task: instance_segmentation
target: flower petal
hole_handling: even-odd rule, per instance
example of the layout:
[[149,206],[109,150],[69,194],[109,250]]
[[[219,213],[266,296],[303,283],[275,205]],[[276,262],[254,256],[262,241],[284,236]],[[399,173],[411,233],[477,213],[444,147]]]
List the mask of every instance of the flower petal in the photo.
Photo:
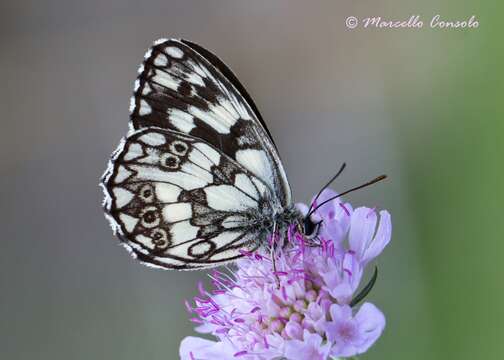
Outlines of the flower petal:
[[380,220],[376,234],[374,238],[369,245],[366,250],[362,260],[364,264],[365,264],[372,260],[382,252],[386,245],[390,242],[391,238],[392,227],[390,214],[386,210],[382,210],[380,213]]
[[[339,204],[341,201],[340,197],[335,199],[325,204],[320,207],[316,212],[317,215],[324,218],[333,219],[335,216],[337,210],[339,210]],[[332,198],[333,198],[339,194],[330,189],[325,189],[320,195],[316,202],[312,205],[315,207]],[[313,201],[316,199],[314,198],[311,200]]]
[[233,355],[236,351],[228,341],[222,341],[216,342],[201,338],[189,336],[183,339],[180,345],[179,354],[181,360],[206,359],[211,359],[218,358],[221,360],[235,360]]
[[332,321],[347,320],[352,318],[352,312],[351,307],[347,305],[343,305],[333,304],[330,308],[330,312]]
[[349,246],[356,254],[358,259],[363,259],[365,252],[373,238],[376,229],[377,217],[375,211],[372,209],[364,207],[359,207],[352,214],[349,236]]
[[302,340],[303,336],[303,329],[301,325],[297,322],[291,320],[290,319],[285,326],[285,331],[288,336],[293,339]]
[[383,314],[377,307],[370,303],[364,303],[360,308],[355,317],[355,319],[359,325],[359,330],[363,335],[363,340],[362,344],[358,347],[358,353],[362,353],[367,351],[374,343],[379,337],[385,328],[386,322],[385,318]]
[[313,360],[326,360],[329,354],[330,350],[330,344],[327,343],[321,346],[323,340],[320,335],[311,333],[305,330],[304,335],[304,341],[295,340],[291,340],[286,342],[285,349],[285,357],[290,360],[304,360],[308,359]]

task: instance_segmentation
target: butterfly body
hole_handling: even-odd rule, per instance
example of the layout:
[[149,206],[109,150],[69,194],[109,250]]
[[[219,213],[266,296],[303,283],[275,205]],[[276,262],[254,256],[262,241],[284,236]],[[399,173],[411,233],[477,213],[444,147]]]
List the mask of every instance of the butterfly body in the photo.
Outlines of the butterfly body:
[[284,234],[291,225],[303,226],[307,221],[292,203],[290,187],[273,140],[253,101],[231,71],[213,54],[196,44],[183,40],[162,40],[157,41],[147,52],[136,81],[130,109],[130,131],[114,153],[102,180],[102,186],[105,194],[104,207],[113,230],[132,254],[148,265],[168,269],[195,269],[216,266],[243,256],[243,251],[253,251],[268,244],[268,237],[275,233]]

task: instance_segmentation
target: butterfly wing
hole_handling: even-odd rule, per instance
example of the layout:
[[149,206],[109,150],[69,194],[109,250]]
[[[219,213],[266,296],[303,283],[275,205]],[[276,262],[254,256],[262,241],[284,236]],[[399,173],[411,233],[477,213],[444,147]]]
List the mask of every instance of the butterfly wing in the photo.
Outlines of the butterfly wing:
[[281,162],[272,139],[252,99],[228,67],[214,55],[200,46],[184,40],[157,40],[146,53],[144,61],[139,70],[139,75],[135,83],[135,90],[131,102],[131,125],[133,129],[156,127],[173,130],[202,139],[246,168],[268,185],[284,207],[290,206],[292,202],[290,188]]
[[256,117],[261,124],[264,129],[267,133],[272,143],[276,146],[273,138],[257,107],[252,98],[248,93],[245,88],[240,82],[232,70],[215,55],[208,50],[197,44],[187,40],[181,39],[180,41],[190,47],[203,57],[216,68],[220,71],[220,72],[234,87],[240,94],[253,111]]
[[109,167],[102,180],[105,196],[104,205],[113,229],[128,249],[142,262],[161,268],[193,269],[218,265],[242,256],[241,250],[252,251],[258,247],[260,234],[255,221],[271,206],[274,199],[268,185],[234,160],[203,140],[171,130],[152,128],[132,132],[121,144],[114,154]]

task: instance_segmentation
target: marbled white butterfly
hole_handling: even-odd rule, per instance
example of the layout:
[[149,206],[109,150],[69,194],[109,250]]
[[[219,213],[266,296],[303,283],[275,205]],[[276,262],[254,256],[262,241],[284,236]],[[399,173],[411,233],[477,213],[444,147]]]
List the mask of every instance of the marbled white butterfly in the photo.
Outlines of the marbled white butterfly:
[[104,207],[114,232],[129,251],[139,260],[147,265],[168,269],[194,269],[215,266],[234,260],[267,243],[267,237],[273,233],[283,234],[291,224],[297,225],[307,237],[316,235],[318,227],[308,215],[304,217],[294,206],[288,181],[273,140],[254,102],[230,69],[212,53],[198,45],[185,40],[160,39],[148,50],[139,69],[130,108],[130,131],[114,153],[101,182],[105,195]]

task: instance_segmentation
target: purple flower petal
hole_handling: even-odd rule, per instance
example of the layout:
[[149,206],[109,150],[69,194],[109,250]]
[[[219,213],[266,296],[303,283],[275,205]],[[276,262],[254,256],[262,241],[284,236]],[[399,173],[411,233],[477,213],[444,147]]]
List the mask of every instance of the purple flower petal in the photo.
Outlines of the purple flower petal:
[[359,349],[359,353],[363,353],[369,349],[379,337],[385,328],[386,322],[385,318],[382,312],[374,305],[370,303],[364,303],[359,310],[355,316],[355,320],[358,322],[360,330],[365,334],[364,341],[361,345]]
[[391,238],[391,224],[390,215],[386,210],[380,211],[380,222],[377,230],[378,216],[373,209],[362,207],[355,210],[352,216],[351,222],[351,226],[349,234],[349,245],[351,250],[355,251],[357,258],[365,265],[379,255],[384,248],[389,242]]
[[291,340],[286,342],[285,347],[285,357],[291,360],[304,360],[308,359],[313,360],[326,360],[329,355],[330,351],[330,344],[328,343],[322,345],[322,337],[317,334],[313,334],[305,330],[304,335],[303,341],[297,340]]
[[179,354],[181,360],[204,359],[234,360],[233,354],[237,351],[235,350],[228,341],[222,341],[216,342],[202,338],[192,337],[187,337],[182,340],[180,347]]
[[290,320],[285,326],[285,331],[288,336],[292,339],[302,340],[303,336],[303,329],[301,325],[297,322]]
[[[326,218],[330,219],[334,218],[335,212],[339,206],[340,201],[341,203],[341,198],[337,198],[332,201],[323,205],[316,211],[317,215]],[[320,195],[316,202],[312,203],[314,208],[325,201],[338,195],[336,192],[330,189],[325,189]],[[311,202],[315,201],[314,197]]]
[[332,320],[325,325],[326,335],[330,341],[334,344],[331,351],[331,355],[346,357],[357,355],[367,351],[370,346],[374,343],[381,334],[385,325],[385,319],[382,313],[373,305],[369,303],[364,303],[354,317],[352,315],[352,309],[347,305],[340,306],[336,304],[332,305],[330,311]]
[[359,207],[353,212],[351,220],[351,226],[349,234],[349,243],[350,249],[354,251],[359,259],[362,259],[365,251],[373,238],[375,232],[377,220],[376,214],[373,212],[370,213],[370,209],[365,207]]
[[382,252],[386,245],[390,242],[392,229],[391,220],[390,214],[387,211],[383,210],[379,212],[380,216],[380,220],[376,234],[373,240],[369,245],[364,255],[363,262],[366,263],[372,260]]

